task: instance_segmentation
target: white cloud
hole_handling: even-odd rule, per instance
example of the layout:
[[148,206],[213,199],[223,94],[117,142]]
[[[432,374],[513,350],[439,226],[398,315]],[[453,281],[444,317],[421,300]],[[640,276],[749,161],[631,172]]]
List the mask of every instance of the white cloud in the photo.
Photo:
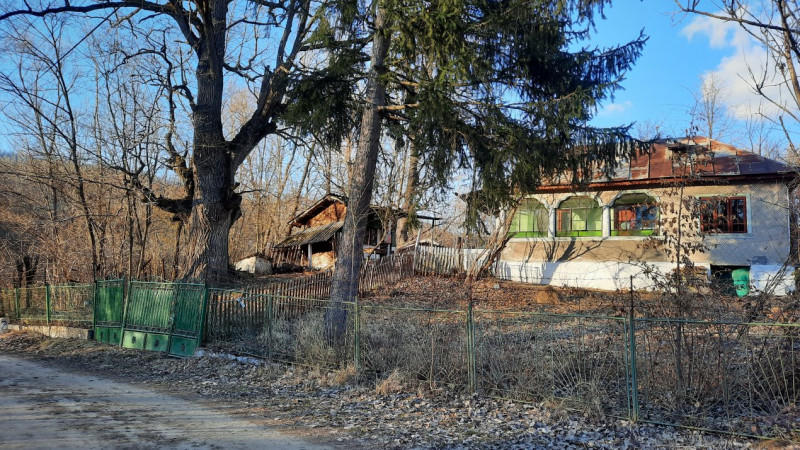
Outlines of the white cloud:
[[628,100],[621,103],[613,103],[606,105],[598,111],[598,116],[607,117],[616,115],[621,114],[631,108],[633,105],[632,101]]
[[754,77],[760,81],[765,73],[769,74],[764,87],[765,92],[775,100],[788,99],[784,80],[775,76],[774,66],[762,44],[751,36],[737,24],[697,15],[694,20],[680,31],[690,42],[698,38],[706,38],[710,48],[728,50],[728,55],[721,59],[715,69],[700,75],[705,79],[712,75],[724,86],[724,103],[739,118],[745,118],[753,111],[758,110],[760,104],[765,114],[775,114],[779,111],[776,106],[769,104],[754,91]]

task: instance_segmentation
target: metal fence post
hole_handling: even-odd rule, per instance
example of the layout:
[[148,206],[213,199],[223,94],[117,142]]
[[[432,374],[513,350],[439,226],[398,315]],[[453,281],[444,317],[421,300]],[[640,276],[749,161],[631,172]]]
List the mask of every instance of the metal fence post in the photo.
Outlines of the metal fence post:
[[[169,283],[171,287],[172,294],[168,312],[168,332],[166,352],[169,354],[172,347],[172,342],[175,329],[179,297],[181,294],[180,290],[183,285],[173,281]],[[151,307],[149,313],[149,314],[153,315],[157,314],[156,309]],[[154,296],[154,295],[151,290],[150,295],[151,300]]]
[[204,283],[204,287],[203,302],[201,306],[200,321],[199,327],[198,342],[198,346],[202,346],[203,342],[207,342],[207,339],[205,335],[206,331],[206,327],[207,315],[209,299],[209,288],[207,283]]
[[123,278],[122,294],[122,298],[120,300],[122,304],[122,319],[117,346],[122,346],[124,337],[125,330],[127,326],[128,314],[128,307],[129,299],[131,291],[132,283],[130,276]]
[[48,327],[50,326],[51,316],[51,294],[50,285],[46,283],[45,287],[46,301],[46,322]]
[[355,299],[354,310],[354,365],[357,371],[360,369],[360,311],[358,298],[357,295]]
[[15,312],[17,321],[21,320],[20,301],[20,288],[15,288]]
[[472,302],[468,304],[466,329],[467,333],[467,359],[468,381],[468,388],[471,392],[475,392],[477,389],[477,372],[476,363],[475,338],[473,307]]
[[633,300],[631,297],[631,303],[627,323],[628,335],[629,367],[629,390],[630,394],[629,419],[634,422],[638,421],[639,417],[638,387],[636,353],[636,336]]
[[96,325],[97,316],[98,294],[98,282],[95,278],[94,283],[93,299],[92,316],[92,331],[94,340],[97,340],[96,331],[97,326]]
[[268,360],[272,361],[273,339],[273,309],[274,295],[270,294],[268,297],[267,306],[266,317],[268,338],[267,345],[267,354]]

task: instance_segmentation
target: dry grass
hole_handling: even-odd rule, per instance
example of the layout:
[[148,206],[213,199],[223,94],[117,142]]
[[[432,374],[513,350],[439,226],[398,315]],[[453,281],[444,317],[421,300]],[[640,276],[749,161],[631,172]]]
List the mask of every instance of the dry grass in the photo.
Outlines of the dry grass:
[[398,369],[393,370],[389,376],[382,380],[376,382],[375,392],[379,395],[389,395],[395,393],[404,391],[406,388],[406,384],[405,379]]
[[357,369],[354,365],[348,365],[342,369],[334,370],[330,378],[331,383],[334,385],[353,385],[357,383],[359,378],[359,373]]

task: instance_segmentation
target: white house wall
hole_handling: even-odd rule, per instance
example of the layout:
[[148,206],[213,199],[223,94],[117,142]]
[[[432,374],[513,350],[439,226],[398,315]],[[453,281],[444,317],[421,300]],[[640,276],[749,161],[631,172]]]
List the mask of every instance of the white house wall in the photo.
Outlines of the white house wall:
[[[599,192],[543,194],[530,196],[542,203],[549,211],[552,218],[561,202],[572,196],[584,195],[595,199],[603,210],[603,237],[554,237],[555,222],[551,219],[549,236],[538,238],[514,238],[510,240],[497,267],[497,275],[505,279],[562,286],[575,286],[612,290],[628,288],[633,274],[635,288],[649,288],[649,282],[641,273],[642,262],[661,271],[668,271],[675,267],[677,252],[675,241],[680,201],[679,191],[672,187],[628,190],[610,190]],[[762,290],[777,276],[786,261],[792,260],[787,185],[780,182],[743,184],[722,184],[707,186],[688,186],[684,188],[683,199],[695,199],[706,196],[745,196],[747,200],[748,233],[738,234],[701,234],[698,217],[689,218],[681,205],[682,242],[702,247],[685,253],[695,265],[704,267],[719,266],[750,266],[751,284],[757,290]],[[614,200],[625,193],[646,193],[656,199],[660,207],[661,237],[624,236],[611,236]],[[783,276],[775,293],[786,292],[793,284],[789,276]]]
[[[563,287],[572,287],[613,291],[618,290],[629,290],[633,281],[633,290],[653,290],[658,284],[656,280],[665,278],[677,266],[673,263],[651,263],[645,264],[625,262],[581,262],[577,261],[555,262],[519,262],[499,261],[495,267],[495,276],[504,280]],[[788,272],[782,266],[766,265],[752,265],[750,269],[751,289],[756,293],[768,289],[776,295],[785,295],[794,290],[791,268]],[[700,264],[695,267],[702,267],[710,272],[710,266]]]

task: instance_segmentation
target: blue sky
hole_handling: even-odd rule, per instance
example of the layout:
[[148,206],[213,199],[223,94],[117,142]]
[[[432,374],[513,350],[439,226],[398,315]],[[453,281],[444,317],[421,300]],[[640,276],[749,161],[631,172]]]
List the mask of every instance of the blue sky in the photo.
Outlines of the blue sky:
[[605,102],[592,123],[599,126],[609,126],[637,122],[650,122],[659,124],[663,135],[684,134],[690,123],[688,111],[694,102],[692,92],[699,89],[703,76],[713,72],[725,87],[726,105],[735,116],[743,117],[747,106],[755,107],[759,99],[751,91],[741,76],[746,76],[748,64],[755,66],[763,56],[763,50],[735,25],[676,12],[677,7],[672,0],[658,0],[649,1],[627,0],[616,2],[604,11],[608,20],[597,20],[597,30],[591,43],[602,46],[631,41],[642,28],[650,38],[642,55],[623,83],[624,90],[618,91],[613,100]]
[[598,113],[595,123],[602,126],[647,120],[659,123],[663,121],[665,127],[683,130],[689,123],[687,110],[693,103],[692,90],[697,89],[701,81],[701,75],[716,68],[720,60],[726,56],[724,49],[710,47],[707,39],[695,37],[691,40],[681,32],[694,18],[675,14],[675,2],[665,0],[645,2],[634,0],[616,2],[604,11],[608,20],[597,20],[597,30],[591,42],[601,46],[630,41],[637,36],[642,27],[649,39],[642,55],[623,83],[624,90],[618,92],[612,103],[608,101]]

